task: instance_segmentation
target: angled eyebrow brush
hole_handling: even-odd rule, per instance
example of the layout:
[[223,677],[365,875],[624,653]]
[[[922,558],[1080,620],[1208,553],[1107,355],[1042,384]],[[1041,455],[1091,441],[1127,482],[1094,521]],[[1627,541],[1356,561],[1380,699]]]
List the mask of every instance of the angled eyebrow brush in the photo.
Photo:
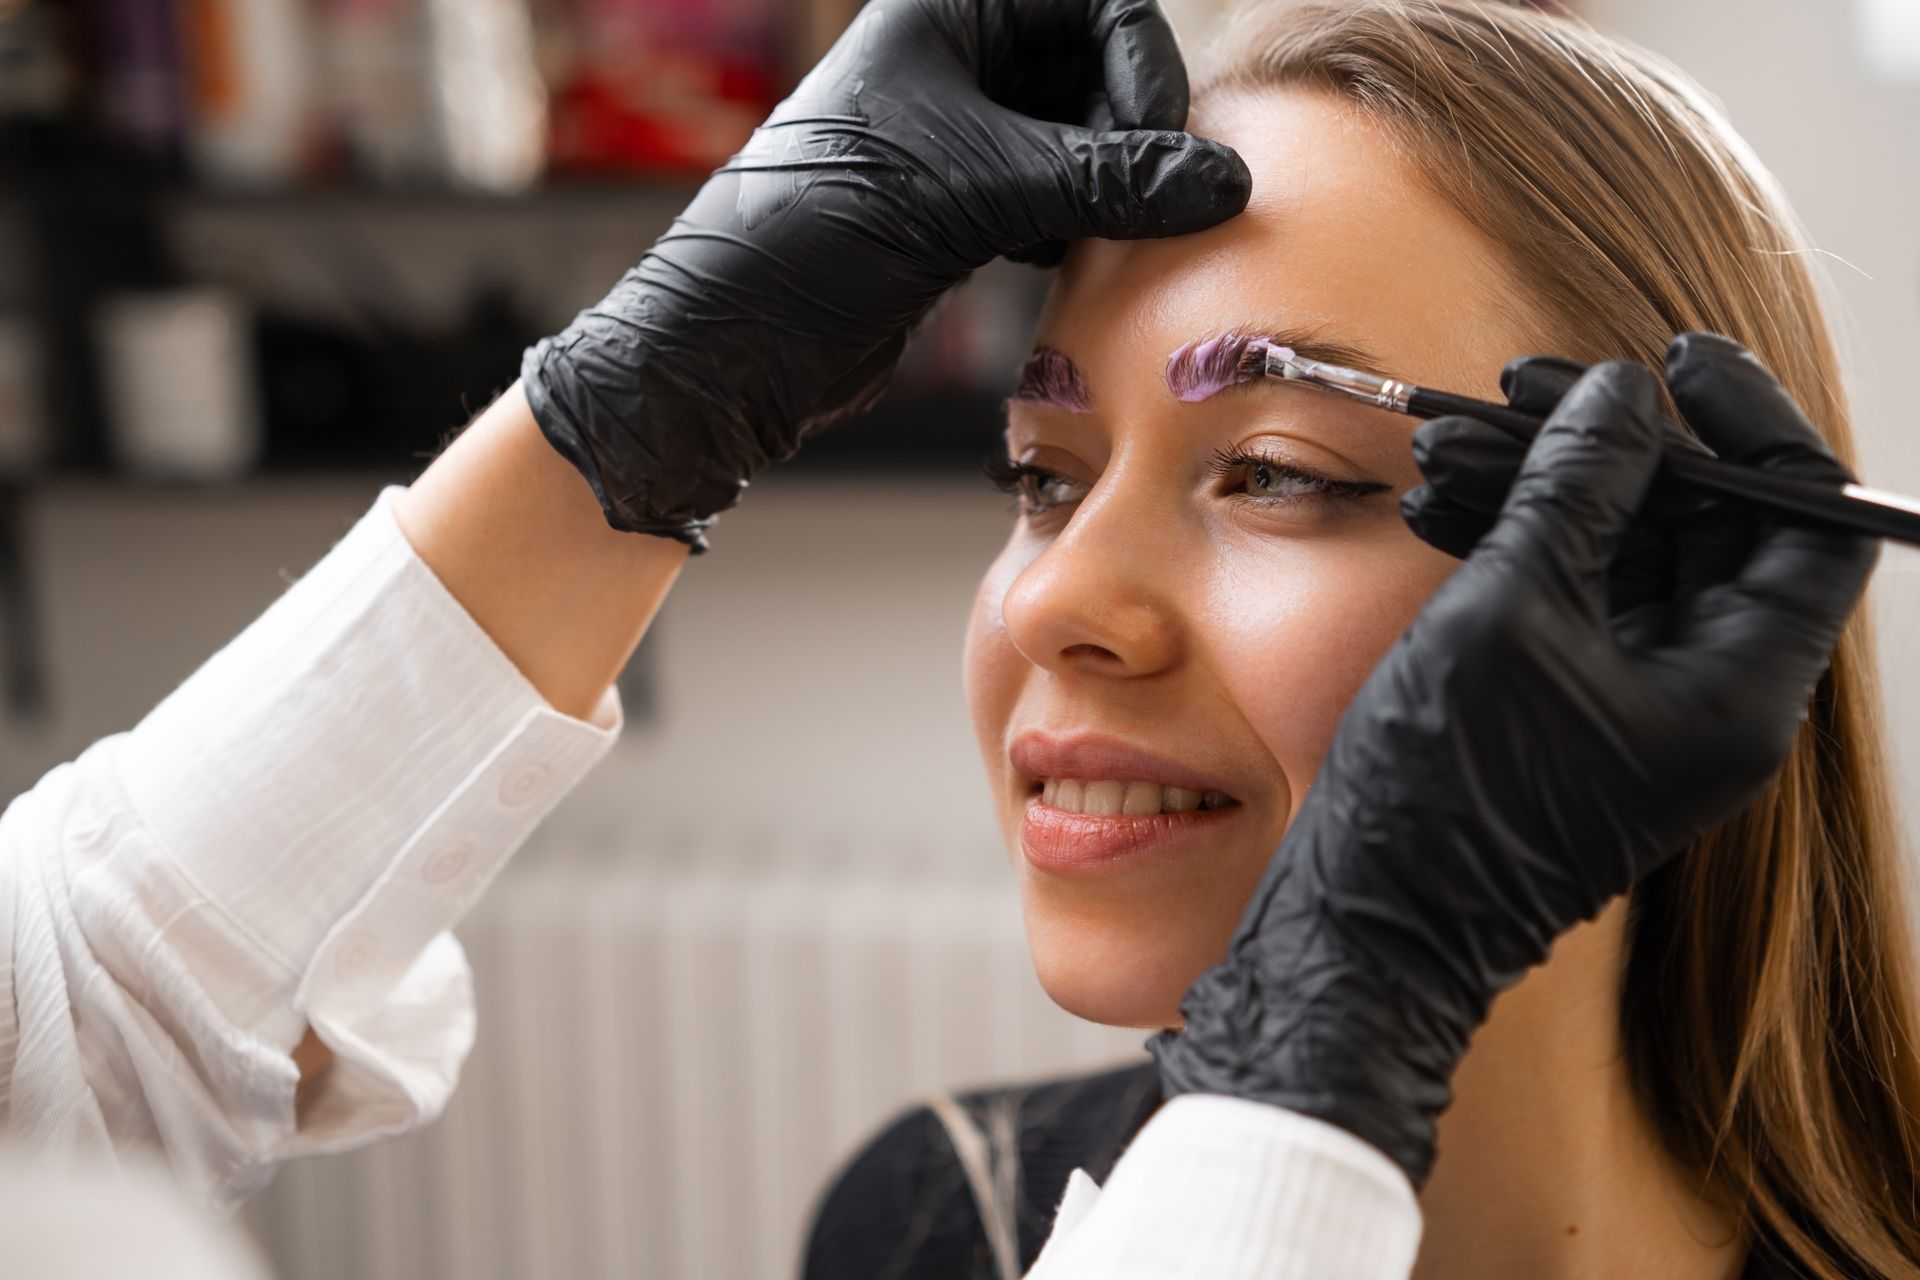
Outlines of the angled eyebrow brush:
[[[1674,428],[1668,438],[1687,441],[1693,448],[1668,447],[1659,469],[1668,476],[1703,489],[1911,545],[1920,545],[1920,500],[1852,483],[1838,486],[1756,470],[1720,459]],[[1457,414],[1476,418],[1523,440],[1531,440],[1546,419],[1505,405],[1416,386],[1405,382],[1299,356],[1291,348],[1254,341],[1240,356],[1238,380],[1283,379],[1335,392],[1387,410],[1422,419]]]

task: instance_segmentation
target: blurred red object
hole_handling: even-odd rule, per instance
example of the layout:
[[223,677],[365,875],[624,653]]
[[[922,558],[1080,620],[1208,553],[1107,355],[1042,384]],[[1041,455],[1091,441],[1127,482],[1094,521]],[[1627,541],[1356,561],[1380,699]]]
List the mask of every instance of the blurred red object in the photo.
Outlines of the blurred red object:
[[549,104],[552,135],[549,161],[556,170],[578,172],[666,170],[706,173],[737,151],[776,102],[771,76],[758,67],[723,64],[699,68],[707,91],[663,92],[665,76],[640,88],[589,74],[556,91]]
[[690,0],[632,5],[630,0],[584,0],[570,13],[558,67],[550,65],[550,163],[556,171],[706,173],[737,151],[782,95],[783,30],[771,7]]

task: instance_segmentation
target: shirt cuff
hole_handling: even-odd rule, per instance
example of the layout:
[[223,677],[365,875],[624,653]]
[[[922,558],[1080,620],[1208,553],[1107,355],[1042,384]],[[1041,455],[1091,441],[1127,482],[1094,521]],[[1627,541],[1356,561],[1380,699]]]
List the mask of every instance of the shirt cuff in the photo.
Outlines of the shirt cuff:
[[[429,942],[465,912],[536,825],[610,747],[621,725],[618,701],[611,689],[588,722],[554,711],[417,556],[394,517],[398,488],[388,490],[336,548],[239,637],[198,671],[118,745],[130,800],[170,856],[143,888],[161,911],[171,895],[207,923],[196,943],[211,962],[198,966],[212,996],[236,1026],[290,1048],[310,1017],[342,1022],[370,1015],[422,958]],[[291,1006],[261,979],[262,966],[277,966],[295,997]]]
[[1404,1173],[1377,1150],[1345,1131],[1306,1116],[1242,1099],[1198,1094],[1178,1096],[1159,1110],[1130,1145],[1102,1190],[1078,1170],[1070,1181],[1052,1233],[1028,1280],[1123,1280],[1190,1277],[1222,1280],[1403,1280],[1411,1272],[1422,1228],[1417,1201]]

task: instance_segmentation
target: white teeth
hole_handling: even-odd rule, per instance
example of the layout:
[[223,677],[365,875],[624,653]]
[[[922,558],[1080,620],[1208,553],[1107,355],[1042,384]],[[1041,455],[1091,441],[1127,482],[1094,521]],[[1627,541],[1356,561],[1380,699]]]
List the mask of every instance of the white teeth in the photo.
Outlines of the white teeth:
[[1106,816],[1117,815],[1122,811],[1126,788],[1126,783],[1113,781],[1092,781],[1085,784],[1082,806],[1082,812],[1093,815]]
[[1201,800],[1201,792],[1175,787],[1166,787],[1164,791],[1162,808],[1167,812],[1188,812],[1198,808]]
[[1161,812],[1163,789],[1160,785],[1149,782],[1135,782],[1126,784],[1121,812],[1130,815],[1149,815]]
[[1184,813],[1202,809],[1217,809],[1229,806],[1233,801],[1223,792],[1194,790],[1140,781],[1048,779],[1042,783],[1041,797],[1045,805],[1068,812],[1099,816],[1129,815],[1146,816],[1161,813]]

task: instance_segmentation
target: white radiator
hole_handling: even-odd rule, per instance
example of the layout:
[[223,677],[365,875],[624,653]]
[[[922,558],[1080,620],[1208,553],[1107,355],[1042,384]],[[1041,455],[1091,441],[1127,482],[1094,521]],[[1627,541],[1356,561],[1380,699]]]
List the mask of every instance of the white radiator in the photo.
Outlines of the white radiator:
[[480,1037],[446,1117],[423,1133],[358,1154],[291,1165],[248,1214],[285,1280],[469,1280],[615,1277],[758,1280],[794,1274],[811,1205],[832,1170],[891,1114],[931,1091],[1098,1067],[1140,1056],[1143,1033],[1095,1027],[1047,1002],[1029,968],[1012,880],[1003,868],[955,870],[950,859],[750,853],[620,858],[547,849],[526,851],[460,932],[476,971]]

